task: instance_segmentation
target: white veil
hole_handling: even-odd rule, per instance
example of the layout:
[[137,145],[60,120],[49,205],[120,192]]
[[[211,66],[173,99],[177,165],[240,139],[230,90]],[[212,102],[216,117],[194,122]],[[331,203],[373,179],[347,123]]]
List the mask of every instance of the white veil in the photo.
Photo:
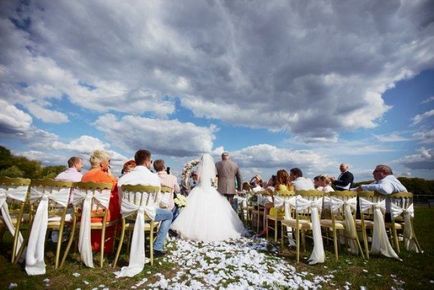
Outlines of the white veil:
[[205,188],[210,188],[212,185],[212,180],[214,180],[216,176],[216,169],[213,157],[209,154],[206,153],[202,155],[201,160],[199,164],[198,170],[199,180],[199,186],[204,189]]

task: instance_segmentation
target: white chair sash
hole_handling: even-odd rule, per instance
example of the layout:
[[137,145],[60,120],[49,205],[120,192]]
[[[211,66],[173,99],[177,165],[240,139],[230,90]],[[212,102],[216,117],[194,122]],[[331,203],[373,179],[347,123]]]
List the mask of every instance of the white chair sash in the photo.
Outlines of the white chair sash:
[[52,200],[62,207],[67,207],[70,193],[70,188],[53,189],[52,191],[45,190],[39,191],[40,188],[30,187],[30,199],[33,200],[40,199],[40,200],[34,219],[29,238],[28,247],[26,253],[26,264],[25,269],[28,275],[42,275],[46,273],[44,258],[45,239],[48,223],[48,206],[49,200]]
[[404,218],[404,240],[405,248],[409,251],[413,251],[419,254],[420,250],[415,240],[414,232],[413,227],[411,220],[412,217],[414,217],[414,207],[412,202],[407,208],[404,208],[392,202],[391,207],[391,214],[394,219],[402,214]]
[[[330,207],[331,213],[334,214],[338,213],[343,207],[344,211],[344,223],[346,236],[353,239],[357,237],[357,233],[352,213],[352,209],[356,211],[357,203],[357,197],[346,199],[341,199],[334,196],[329,197],[325,196],[324,199],[324,207]],[[355,240],[350,240],[349,242],[350,248],[350,252],[354,254],[358,254],[359,250]]]
[[126,267],[122,267],[120,271],[114,273],[116,276],[116,278],[125,277],[132,277],[140,273],[144,269],[144,264],[149,262],[149,259],[145,257],[145,213],[153,220],[155,219],[156,211],[155,207],[151,206],[140,206],[135,204],[131,202],[126,199],[122,199],[122,203],[121,210],[123,217],[126,217],[136,212],[137,212],[132,238],[130,249],[130,256],[129,265]]
[[[83,202],[82,209],[82,213],[80,225],[79,240],[78,246],[81,258],[85,265],[92,268],[94,267],[93,262],[93,256],[91,242],[91,209],[92,199],[95,199],[100,205],[106,209],[108,209],[110,200],[111,190],[109,189],[104,189],[99,191],[74,189],[73,194],[73,201],[76,205]],[[101,245],[102,247],[105,245]]]
[[314,200],[310,200],[306,199],[299,195],[296,199],[295,207],[297,212],[305,210],[310,209],[311,213],[312,231],[313,233],[314,247],[310,257],[308,260],[310,265],[311,264],[324,263],[325,256],[320,223],[319,212],[322,208],[322,197]]
[[381,254],[387,257],[394,258],[402,261],[393,249],[387,236],[384,219],[382,211],[386,211],[386,204],[384,200],[377,202],[372,202],[363,198],[359,198],[360,210],[362,214],[374,206],[374,224],[371,251],[372,254]]
[[[23,202],[25,201],[26,193],[27,195],[28,186],[18,186],[20,187],[6,188],[0,188],[0,206],[3,219],[8,229],[12,236],[15,236],[15,231],[16,233],[15,227],[10,216],[7,202],[7,198],[9,198]],[[18,241],[15,254],[13,255],[17,255],[20,248],[23,242],[23,237],[20,231],[18,234]]]

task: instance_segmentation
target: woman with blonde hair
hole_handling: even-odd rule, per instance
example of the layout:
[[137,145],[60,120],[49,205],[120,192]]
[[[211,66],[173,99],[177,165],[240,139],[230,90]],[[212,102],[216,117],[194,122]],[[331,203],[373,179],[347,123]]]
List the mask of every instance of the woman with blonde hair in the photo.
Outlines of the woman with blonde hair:
[[323,175],[319,176],[319,183],[320,187],[317,189],[326,193],[330,192],[334,192],[334,190],[331,185],[331,178],[327,177],[329,176],[327,176]]
[[[117,220],[120,216],[120,199],[117,186],[117,181],[110,171],[110,161],[111,157],[108,152],[101,150],[96,150],[91,153],[90,158],[91,169],[82,177],[82,182],[91,182],[112,183],[112,187],[110,200],[107,219],[107,222]],[[108,252],[112,251],[114,244],[114,235],[115,231],[114,226],[106,228],[106,241],[104,245],[104,252]],[[92,230],[91,235],[92,251],[99,251],[101,246],[100,244],[101,240],[101,230]],[[102,221],[102,217],[93,217],[90,222],[98,222]]]

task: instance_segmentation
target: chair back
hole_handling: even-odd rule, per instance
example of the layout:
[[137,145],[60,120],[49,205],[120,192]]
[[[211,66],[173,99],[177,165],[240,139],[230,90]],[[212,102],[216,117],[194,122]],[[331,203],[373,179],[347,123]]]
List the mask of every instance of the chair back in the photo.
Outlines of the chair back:
[[[392,218],[400,222],[404,219],[403,218],[402,213],[409,211],[412,217],[413,215],[414,217],[413,198],[413,193],[409,192],[397,192],[399,193],[394,193],[388,196],[388,198],[391,204],[392,210]],[[402,212],[399,214],[397,213]]]
[[30,194],[29,198],[32,205],[39,204],[42,198],[47,197],[48,199],[48,211],[49,217],[56,216],[62,216],[66,213],[66,209],[70,201],[71,190],[74,182],[57,181],[49,179],[35,179],[31,181],[30,190]]
[[1,208],[4,202],[8,208],[11,215],[15,213],[19,213],[22,207],[24,207],[26,200],[27,202],[28,196],[29,188],[31,181],[30,179],[18,178],[14,178],[2,177],[0,180],[0,206]]
[[[316,190],[302,190],[296,191],[295,210],[296,214],[296,218],[301,219],[306,219],[310,220],[312,208],[317,206],[319,214],[321,214],[322,206],[322,201],[324,194],[324,192]],[[307,203],[311,205],[305,206],[300,206]]]
[[358,206],[360,209],[360,216],[362,220],[373,220],[374,218],[374,214],[375,206],[373,205],[368,208],[369,209],[363,210],[360,205],[362,201],[360,200],[362,199],[366,200],[371,203],[375,203],[375,204],[385,200],[386,198],[385,196],[376,192],[372,191],[361,191],[357,193],[358,199]]
[[122,198],[136,205],[141,206],[153,206],[158,207],[161,199],[161,187],[157,186],[143,185],[121,185],[122,194]]
[[103,216],[107,215],[109,206],[112,186],[112,183],[81,182],[75,182],[73,186],[71,199],[73,204],[76,209],[82,207],[84,201],[88,198],[90,199],[92,214],[92,216]]

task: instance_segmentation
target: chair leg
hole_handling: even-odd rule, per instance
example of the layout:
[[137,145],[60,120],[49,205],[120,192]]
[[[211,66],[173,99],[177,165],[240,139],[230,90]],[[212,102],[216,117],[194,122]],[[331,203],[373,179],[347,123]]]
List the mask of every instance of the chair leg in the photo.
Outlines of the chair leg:
[[365,227],[362,227],[362,232],[365,248],[366,256],[368,260],[369,258],[369,252],[368,243],[366,229]]
[[60,268],[62,267],[65,261],[68,254],[74,238],[76,226],[76,217],[74,214],[72,227],[68,243],[63,256],[62,260],[60,264]]
[[103,267],[104,257],[105,242],[106,224],[106,215],[104,218],[102,229],[101,243],[100,248],[100,265],[101,269]]
[[268,229],[269,225],[268,218],[265,218],[265,222],[266,236],[267,241],[269,237],[269,233]]
[[277,218],[274,222],[274,240],[277,244],[278,232],[278,223]]
[[337,262],[338,260],[338,240],[336,230],[336,228],[333,228],[333,238],[334,244],[335,256]]
[[153,249],[154,235],[154,223],[152,220],[150,223],[150,259],[151,267],[153,264],[153,257],[154,253]]
[[392,221],[392,228],[394,241],[396,249],[399,255],[400,252],[400,249],[398,237],[397,230],[395,224],[395,223],[396,222]]
[[[20,228],[21,224],[22,215],[20,212],[15,229],[14,238],[12,255],[11,262],[12,264],[16,264],[19,259],[20,255],[19,257],[18,252],[16,255],[17,249],[19,236],[20,232]],[[22,243],[22,247],[24,246]]]
[[296,257],[297,263],[299,263],[300,249],[300,231],[298,223],[296,225]]
[[363,259],[365,259],[365,254],[364,256],[363,250],[358,237],[356,235],[355,239],[359,250]]
[[63,221],[60,226],[56,250],[55,263],[55,269],[58,269],[59,265],[60,254],[63,238],[64,221]]
[[125,233],[125,218],[122,218],[122,224],[121,235],[118,247],[116,254],[115,259],[113,263],[113,267],[114,269],[117,265],[117,264],[120,254],[124,239]]

